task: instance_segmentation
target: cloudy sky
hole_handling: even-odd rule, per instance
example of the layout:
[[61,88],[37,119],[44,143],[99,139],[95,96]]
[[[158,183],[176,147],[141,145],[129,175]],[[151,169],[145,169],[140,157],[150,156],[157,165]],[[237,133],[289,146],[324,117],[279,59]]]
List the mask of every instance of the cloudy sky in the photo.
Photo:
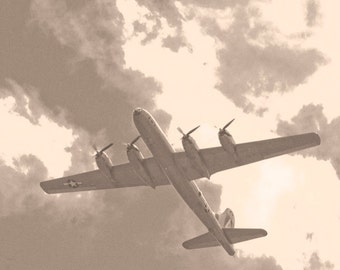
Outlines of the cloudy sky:
[[[338,74],[340,69],[338,1],[248,0],[172,1],[133,0],[129,1],[45,0],[17,1],[2,0],[0,11],[0,120],[2,124],[0,143],[0,269],[289,269],[340,269],[338,252],[340,217],[339,195],[340,191],[340,111],[337,98],[339,89]],[[191,251],[182,248],[182,242],[206,231],[204,227],[171,187],[126,189],[55,195],[47,195],[39,187],[39,181],[94,169],[92,143],[102,146],[112,142],[116,143],[107,152],[116,165],[127,161],[124,144],[138,135],[132,120],[132,110],[137,106],[150,110],[176,148],[181,148],[178,126],[187,131],[200,123],[201,127],[193,134],[200,147],[218,146],[217,130],[228,121],[237,118],[229,129],[237,143],[313,131],[320,135],[322,143],[319,147],[220,173],[212,177],[211,181],[201,180],[197,181],[215,212],[230,207],[236,215],[236,227],[261,227],[268,231],[268,237],[236,245],[238,255],[230,258],[221,247]],[[141,141],[137,144],[146,156],[151,155]]]

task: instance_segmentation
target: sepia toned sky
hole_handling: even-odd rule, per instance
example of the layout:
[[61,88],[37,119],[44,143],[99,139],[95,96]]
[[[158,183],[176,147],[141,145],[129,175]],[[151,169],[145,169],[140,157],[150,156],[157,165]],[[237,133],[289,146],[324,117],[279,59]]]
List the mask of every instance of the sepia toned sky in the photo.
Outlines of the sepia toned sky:
[[[338,3],[334,0],[273,1],[265,0],[160,1],[142,0],[122,1],[50,0],[13,1],[2,0],[0,11],[0,121],[2,125],[0,139],[0,269],[281,269],[340,269],[338,252],[340,217],[340,110],[338,104],[340,53]],[[231,257],[220,247],[189,251],[182,248],[182,242],[205,232],[205,228],[170,186],[153,189],[146,187],[56,195],[46,195],[39,186],[40,181],[95,169],[92,145],[104,146],[113,141],[114,146],[107,151],[114,164],[127,162],[124,143],[129,142],[138,135],[131,118],[134,107],[143,107],[153,114],[175,148],[181,148],[179,125],[184,131],[202,125],[193,135],[200,147],[218,146],[217,129],[235,118],[229,130],[237,143],[308,132],[317,132],[321,138],[321,146],[219,173],[206,180],[197,181],[213,210],[218,213],[228,207],[234,211],[237,227],[258,227],[268,230],[267,237],[235,245],[237,256]],[[137,145],[146,157],[151,155],[141,140]]]

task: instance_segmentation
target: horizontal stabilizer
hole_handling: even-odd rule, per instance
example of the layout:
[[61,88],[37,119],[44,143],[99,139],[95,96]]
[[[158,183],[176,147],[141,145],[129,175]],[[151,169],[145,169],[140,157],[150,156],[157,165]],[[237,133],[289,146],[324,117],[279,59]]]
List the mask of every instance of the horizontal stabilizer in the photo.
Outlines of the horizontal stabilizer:
[[197,249],[201,248],[218,246],[220,245],[219,243],[213,235],[209,232],[207,233],[206,233],[191,239],[186,241],[182,244],[184,248],[189,249]]
[[223,228],[224,234],[231,244],[233,244],[257,238],[266,236],[267,232],[263,229],[257,229],[237,228]]
[[[257,238],[266,236],[267,232],[262,229],[256,229],[234,228],[223,228],[224,233],[230,244],[233,244]],[[184,248],[189,249],[196,249],[210,247],[219,246],[220,244],[212,234],[209,232],[186,241],[182,244]]]

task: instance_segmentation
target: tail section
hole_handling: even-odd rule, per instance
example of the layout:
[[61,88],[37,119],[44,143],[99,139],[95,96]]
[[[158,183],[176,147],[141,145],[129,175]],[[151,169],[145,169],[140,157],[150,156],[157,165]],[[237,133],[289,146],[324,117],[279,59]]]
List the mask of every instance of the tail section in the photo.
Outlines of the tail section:
[[[257,238],[266,236],[267,232],[263,229],[257,229],[235,228],[222,228],[224,234],[230,244],[233,244]],[[210,247],[219,246],[220,244],[216,239],[213,234],[209,232],[186,241],[182,244],[184,248],[189,249],[196,249]]]

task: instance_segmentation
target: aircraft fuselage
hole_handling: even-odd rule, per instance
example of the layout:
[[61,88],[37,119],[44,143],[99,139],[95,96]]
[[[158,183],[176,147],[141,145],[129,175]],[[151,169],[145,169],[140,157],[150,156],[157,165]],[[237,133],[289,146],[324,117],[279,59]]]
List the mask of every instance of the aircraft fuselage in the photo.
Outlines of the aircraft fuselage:
[[134,110],[133,117],[134,123],[145,143],[156,160],[171,184],[172,184],[178,193],[192,210],[201,221],[214,236],[216,239],[230,255],[234,255],[235,252],[233,247],[225,236],[219,223],[203,195],[194,181],[188,181],[181,170],[180,166],[177,165],[173,157],[175,151],[167,139],[163,131],[153,117],[145,110],[139,108]]

